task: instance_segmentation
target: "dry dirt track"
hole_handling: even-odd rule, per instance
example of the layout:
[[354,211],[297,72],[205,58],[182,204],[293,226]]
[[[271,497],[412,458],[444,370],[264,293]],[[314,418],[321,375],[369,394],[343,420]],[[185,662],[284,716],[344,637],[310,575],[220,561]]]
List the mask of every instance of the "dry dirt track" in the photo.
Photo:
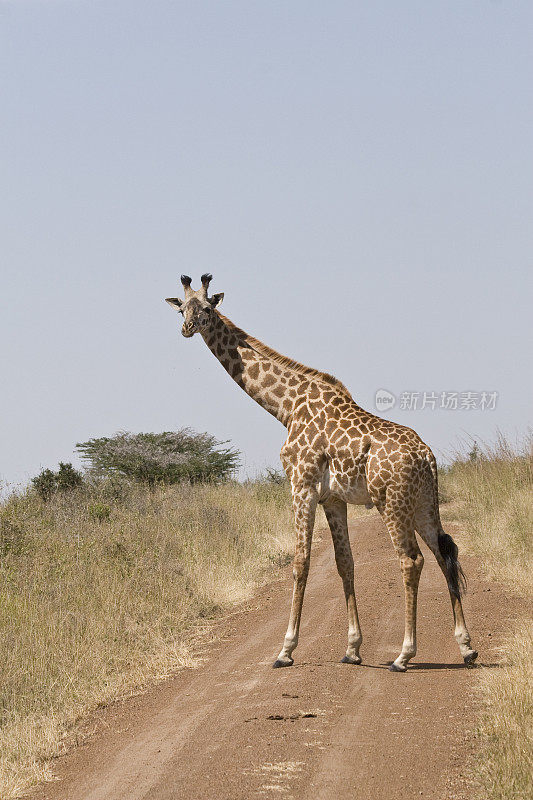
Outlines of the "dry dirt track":
[[[339,664],[345,650],[346,624],[342,586],[335,569],[330,534],[318,530],[305,602],[300,642],[292,669],[272,670],[271,665],[280,647],[287,622],[291,582],[289,567],[286,578],[262,589],[245,609],[216,625],[217,641],[208,647],[205,662],[198,669],[188,669],[144,695],[106,709],[98,718],[96,736],[56,764],[59,781],[40,788],[34,796],[40,800],[233,800],[244,798],[320,799],[350,796],[351,800],[383,800],[426,797],[436,800],[462,796],[459,776],[472,749],[473,705],[471,694],[475,672],[464,668],[454,641],[449,600],[444,580],[431,554],[424,547],[425,563],[419,593],[419,652],[407,674],[390,673],[384,665],[398,654],[403,632],[403,593],[398,563],[378,515],[361,518],[351,525],[351,537],[356,563],[356,590],[364,639],[361,666]],[[500,603],[511,614],[510,601],[497,586],[483,582],[473,561],[462,559],[471,585],[464,606],[475,646],[480,650],[480,661],[485,663],[503,625]]]

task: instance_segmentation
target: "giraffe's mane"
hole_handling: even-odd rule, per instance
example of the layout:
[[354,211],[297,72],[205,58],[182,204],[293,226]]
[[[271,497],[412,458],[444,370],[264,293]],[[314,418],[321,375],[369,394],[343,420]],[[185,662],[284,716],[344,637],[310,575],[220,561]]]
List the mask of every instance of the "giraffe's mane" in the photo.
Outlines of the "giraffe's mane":
[[281,354],[258,339],[250,335],[236,325],[217,310],[218,315],[224,323],[238,338],[244,344],[246,344],[259,353],[277,364],[303,377],[311,378],[315,378],[321,382],[329,384],[336,389],[351,398],[350,393],[343,383],[332,375],[304,365],[297,361]]

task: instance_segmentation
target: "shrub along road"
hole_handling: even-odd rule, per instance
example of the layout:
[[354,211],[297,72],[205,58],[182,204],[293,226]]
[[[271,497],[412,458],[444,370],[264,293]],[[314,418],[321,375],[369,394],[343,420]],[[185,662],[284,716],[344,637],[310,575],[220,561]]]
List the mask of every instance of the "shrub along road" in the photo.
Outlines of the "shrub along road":
[[[102,710],[92,721],[95,732],[89,741],[57,762],[57,781],[40,787],[34,795],[39,800],[205,800],[235,800],[247,798],[327,798],[343,796],[361,800],[397,800],[425,796],[433,800],[473,796],[463,779],[468,773],[468,761],[475,747],[475,671],[464,668],[453,637],[450,603],[444,579],[431,553],[423,546],[425,561],[419,592],[419,651],[406,674],[389,673],[385,665],[397,656],[403,635],[403,591],[398,562],[380,519],[373,513],[351,523],[351,539],[356,565],[356,590],[363,633],[362,666],[339,664],[346,647],[346,621],[341,582],[336,571],[328,532],[316,531],[300,638],[293,668],[272,671],[271,665],[279,650],[287,622],[291,583],[290,575],[260,590],[247,606],[214,626],[215,641],[205,647],[203,662],[139,696]],[[466,620],[483,665],[496,661],[494,650],[516,603],[501,587],[483,580],[474,560],[462,557],[470,588],[465,601]]]

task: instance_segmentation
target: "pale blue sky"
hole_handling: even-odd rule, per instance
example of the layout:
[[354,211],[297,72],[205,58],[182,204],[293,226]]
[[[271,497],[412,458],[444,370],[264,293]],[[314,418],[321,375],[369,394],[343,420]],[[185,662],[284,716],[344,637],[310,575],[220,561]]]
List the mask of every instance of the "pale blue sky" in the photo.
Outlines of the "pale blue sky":
[[285,354],[338,375],[363,407],[373,411],[375,391],[499,391],[496,410],[388,410],[387,416],[414,427],[442,458],[466,435],[492,440],[498,427],[514,437],[525,433],[532,417],[531,321],[533,134],[532,2],[453,0],[370,2],[201,2],[113,0],[0,0],[2,97],[1,156],[2,163],[1,420],[0,478],[15,484],[62,460],[72,460],[75,442],[121,430],[160,431],[187,425],[231,440],[242,452],[248,473],[276,463],[285,430],[231,382],[198,336],[186,341],[179,333],[180,318],[162,300],[176,293],[179,274],[214,273],[213,290],[226,292],[222,310],[235,322]]

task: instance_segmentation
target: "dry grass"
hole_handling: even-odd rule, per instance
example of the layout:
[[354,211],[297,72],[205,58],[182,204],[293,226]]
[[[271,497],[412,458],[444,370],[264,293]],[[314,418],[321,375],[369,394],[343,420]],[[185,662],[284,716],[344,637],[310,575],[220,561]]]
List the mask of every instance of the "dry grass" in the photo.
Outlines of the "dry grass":
[[45,505],[34,493],[11,497],[0,509],[0,653],[1,704],[0,709],[0,798],[14,798],[47,773],[47,759],[60,753],[69,731],[86,712],[168,674],[193,657],[186,643],[195,624],[247,598],[260,580],[287,561],[294,544],[287,488],[267,484],[175,487],[152,491],[138,487],[113,487],[108,484],[57,496]]
[[483,709],[479,730],[483,743],[481,758],[477,762],[477,772],[482,788],[481,797],[493,800],[529,800],[533,794],[533,623],[524,619],[504,644],[501,651],[502,665],[499,670],[480,670],[479,688],[483,702]]
[[[464,544],[480,557],[485,572],[519,595],[531,598],[533,594],[533,512],[531,447],[527,447],[522,454],[517,454],[503,441],[499,441],[496,447],[486,448],[475,461],[460,459],[442,476],[443,491],[451,500],[451,515],[464,523]],[[480,787],[479,797],[485,800],[520,800],[533,797],[533,626],[530,619],[517,620],[513,632],[501,648],[501,668],[497,670],[479,669],[478,688],[482,703],[482,712],[479,730],[482,746],[475,768],[475,778]],[[450,511],[444,505],[444,516],[450,517]]]
[[531,533],[533,529],[533,511],[532,494],[533,460],[531,452],[516,453],[502,440],[493,448],[486,447],[475,461],[459,458],[440,478],[443,495],[452,500],[451,509],[445,504],[443,508],[443,517],[457,519],[466,524],[464,544],[473,552],[481,558],[488,575],[505,583],[517,591],[527,594],[532,592],[533,554]]

